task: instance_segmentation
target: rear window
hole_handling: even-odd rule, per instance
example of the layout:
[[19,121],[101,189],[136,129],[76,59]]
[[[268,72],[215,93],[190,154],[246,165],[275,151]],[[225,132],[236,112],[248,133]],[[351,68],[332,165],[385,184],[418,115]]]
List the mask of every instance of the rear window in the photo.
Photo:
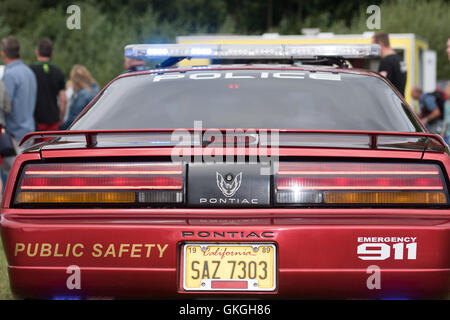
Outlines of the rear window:
[[334,72],[320,72],[297,70],[196,70],[187,72],[171,72],[163,74],[147,74],[124,77],[111,83],[88,111],[70,128],[74,130],[192,128],[195,121],[202,121],[202,128],[239,128],[335,130],[390,131],[411,132],[422,131],[410,111],[392,89],[382,80],[374,76]]

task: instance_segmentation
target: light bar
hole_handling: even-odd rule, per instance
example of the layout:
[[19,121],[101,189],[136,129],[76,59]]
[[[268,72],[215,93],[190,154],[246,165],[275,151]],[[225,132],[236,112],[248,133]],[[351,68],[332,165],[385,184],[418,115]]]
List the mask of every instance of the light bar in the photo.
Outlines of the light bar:
[[360,58],[373,57],[380,56],[381,51],[379,45],[373,44],[353,44],[349,45],[345,44],[339,45],[285,45],[286,56],[298,58],[319,57],[325,57],[336,56],[346,58]]
[[375,44],[331,44],[319,45],[307,44],[303,45],[299,44],[227,44],[205,45],[165,44],[134,44],[125,46],[125,56],[129,58],[140,59],[153,59],[160,58],[177,57],[181,58],[186,57],[222,59],[236,59],[240,58],[255,59],[292,59],[324,57],[359,58],[379,57],[381,50],[379,45]]

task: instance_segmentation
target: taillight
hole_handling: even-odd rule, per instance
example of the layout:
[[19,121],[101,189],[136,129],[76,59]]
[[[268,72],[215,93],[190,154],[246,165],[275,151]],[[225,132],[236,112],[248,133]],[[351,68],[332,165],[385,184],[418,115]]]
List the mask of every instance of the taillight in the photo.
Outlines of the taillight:
[[23,169],[16,194],[15,201],[16,205],[25,204],[109,204],[176,204],[184,202],[184,168],[183,164],[161,163],[115,163],[99,163],[27,164]]
[[303,162],[294,163],[280,163],[276,177],[276,191],[275,200],[277,204],[328,205],[337,205],[354,204],[381,205],[400,204],[427,205],[431,204],[443,205],[448,203],[448,196],[440,166],[434,164],[366,163]]

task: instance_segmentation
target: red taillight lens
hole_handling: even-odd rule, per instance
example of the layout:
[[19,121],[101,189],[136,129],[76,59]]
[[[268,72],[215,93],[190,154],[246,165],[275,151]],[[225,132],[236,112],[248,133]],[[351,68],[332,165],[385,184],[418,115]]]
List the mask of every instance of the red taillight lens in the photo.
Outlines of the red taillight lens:
[[27,177],[26,175],[22,181],[21,188],[23,190],[96,190],[100,189],[107,190],[117,190],[121,189],[130,190],[143,190],[147,189],[168,190],[177,190],[182,189],[183,183],[182,177],[155,177],[149,176],[145,177],[128,177],[124,176],[118,177],[99,176],[79,177]]
[[184,196],[184,166],[180,164],[152,163],[99,163],[93,164],[70,163],[66,164],[29,164],[24,167],[15,200],[15,204],[30,204],[34,203],[45,204],[71,204],[122,203],[127,204],[182,203]]
[[342,163],[324,162],[320,163],[314,162],[296,162],[294,163],[280,163],[276,178],[276,202],[280,204],[364,204],[438,204],[442,205],[448,203],[447,192],[440,167],[434,164],[369,163]]

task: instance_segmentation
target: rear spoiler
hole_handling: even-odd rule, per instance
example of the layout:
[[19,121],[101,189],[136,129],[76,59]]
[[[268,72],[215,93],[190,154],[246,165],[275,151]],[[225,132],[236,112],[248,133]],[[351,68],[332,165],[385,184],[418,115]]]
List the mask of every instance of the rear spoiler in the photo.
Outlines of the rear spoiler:
[[[175,133],[182,134],[201,134],[201,138],[194,138],[194,142],[197,141],[197,146],[205,146],[217,141],[217,136],[233,137],[234,145],[259,146],[276,146],[276,138],[280,147],[313,147],[336,148],[379,149],[447,152],[447,145],[441,137],[435,134],[425,133],[381,132],[355,131],[308,130],[272,129],[182,129],[145,129],[135,130],[117,130],[59,131],[32,132],[25,135],[19,145],[21,146],[33,139],[42,139],[72,137],[80,137],[81,141],[87,148],[102,147],[121,147],[138,146],[169,147],[180,146],[178,139],[173,139]],[[240,143],[238,138],[244,137],[244,144]],[[196,146],[196,143],[181,146]],[[36,144],[31,142],[30,146]],[[216,139],[211,139],[212,135]]]

